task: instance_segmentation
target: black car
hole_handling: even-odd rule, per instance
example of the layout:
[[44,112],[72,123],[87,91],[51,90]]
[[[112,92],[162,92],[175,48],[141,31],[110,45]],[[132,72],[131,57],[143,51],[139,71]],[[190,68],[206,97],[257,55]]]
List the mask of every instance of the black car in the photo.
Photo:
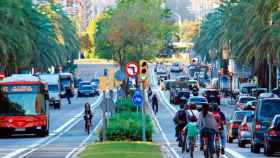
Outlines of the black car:
[[176,105],[181,105],[179,104],[185,103],[183,104],[187,103],[188,100],[190,96],[190,92],[188,91],[178,91],[176,95],[175,94],[175,99],[174,100]]
[[267,130],[268,130],[271,123],[271,121],[274,117],[275,115],[280,114],[280,99],[278,98],[265,98],[263,99],[259,99],[256,108],[254,119],[252,125],[252,137],[251,144],[252,142],[251,148],[251,152],[255,153],[259,153],[260,152],[260,148],[264,146],[264,136]]
[[207,99],[209,104],[210,103],[218,103],[216,104],[220,105],[220,94],[218,89],[207,89],[204,91],[204,95]]
[[78,97],[87,96],[95,96],[99,94],[97,90],[92,87],[94,86],[88,85],[83,85],[85,86],[80,86],[78,90]]
[[232,118],[229,122],[228,124],[227,137],[228,143],[233,143],[233,140],[238,138],[238,131],[239,127],[243,120],[245,116],[249,116],[253,114],[253,112],[251,111],[235,111]]
[[279,145],[280,147],[280,114],[279,114],[277,115],[276,115],[272,121],[272,122],[269,128],[265,133],[264,137],[264,153],[266,156],[270,156],[276,151],[280,152],[278,151],[280,151]]

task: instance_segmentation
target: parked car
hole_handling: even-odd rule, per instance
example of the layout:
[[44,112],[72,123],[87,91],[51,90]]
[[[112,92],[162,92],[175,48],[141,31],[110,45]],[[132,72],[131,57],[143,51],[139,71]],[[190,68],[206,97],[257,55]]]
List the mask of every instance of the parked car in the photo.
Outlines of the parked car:
[[206,98],[207,97],[199,96],[194,96],[190,97],[188,101],[188,105],[195,104],[196,105],[198,110],[201,110],[203,104],[208,104],[208,102]]
[[182,91],[178,91],[174,98],[174,103],[175,105],[179,105],[183,103],[184,103],[184,104],[188,102],[188,100],[190,97],[190,92],[185,90],[180,90]]
[[253,112],[252,111],[252,115],[245,116],[238,129],[238,146],[242,148],[244,148],[246,144],[251,144],[252,128],[252,124],[254,116]]
[[264,153],[266,156],[270,156],[273,155],[274,152],[279,152],[280,150],[279,145],[280,147],[280,114],[277,114],[273,119],[271,124],[267,131],[265,132],[264,137]]
[[244,109],[246,103],[250,101],[256,101],[256,98],[251,96],[240,96],[238,99],[238,100],[236,104],[236,108],[237,110],[241,110]]
[[84,86],[80,86],[78,89],[78,97],[87,96],[95,96],[99,94],[97,90],[95,89],[90,85],[82,85]]
[[89,81],[83,81],[79,83],[79,88],[83,86],[91,86],[91,82]]
[[171,66],[171,67],[170,71],[173,72],[179,72],[183,71],[183,68],[180,63],[176,62],[177,63],[173,63]]
[[259,99],[257,104],[254,118],[252,126],[251,151],[251,152],[255,153],[259,153],[260,152],[260,148],[264,146],[264,135],[267,130],[268,130],[271,123],[271,120],[276,116],[274,115],[280,114],[280,98],[265,98],[263,99]]
[[205,89],[204,92],[204,97],[206,97],[208,102],[211,103],[218,103],[216,104],[220,105],[220,93],[218,89]]
[[235,111],[233,115],[231,120],[229,121],[228,126],[227,135],[227,139],[228,143],[233,143],[233,140],[238,138],[238,131],[239,127],[245,116],[248,116],[253,114],[253,112],[251,111]]

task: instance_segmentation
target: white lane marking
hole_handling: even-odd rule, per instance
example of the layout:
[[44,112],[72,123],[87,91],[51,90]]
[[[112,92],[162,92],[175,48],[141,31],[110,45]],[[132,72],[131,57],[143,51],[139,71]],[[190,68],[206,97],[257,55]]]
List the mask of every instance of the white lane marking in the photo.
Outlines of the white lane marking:
[[[158,126],[159,131],[162,136],[168,147],[176,158],[180,158],[180,157],[176,151],[175,152],[174,148],[172,148],[170,143],[167,137],[160,124],[158,120],[153,112],[153,110],[152,110],[150,105],[149,106],[149,108],[151,112],[154,122],[155,121],[157,128]],[[148,104],[151,104],[148,102],[147,95],[145,95],[145,96],[146,100],[148,103]]]
[[[93,135],[94,134],[96,134],[97,127],[98,128],[100,127],[102,123],[102,118],[97,125],[88,137],[85,138],[79,146],[79,147],[72,149],[65,157],[65,158],[69,158],[74,157],[76,156],[84,150],[86,144]],[[117,92],[115,96],[114,94],[114,98],[113,101],[116,102],[117,100]]]
[[75,153],[80,153],[81,151],[82,149],[83,151],[83,146],[87,145],[86,144],[93,135],[96,134],[96,130],[101,126],[102,122],[102,120],[100,120],[93,130],[82,142],[79,146],[80,147],[75,148],[68,153],[65,157],[66,158],[72,158],[70,157],[74,156]]
[[[53,140],[52,139],[52,137],[57,135],[57,133],[59,137],[61,136],[60,134],[65,132],[61,132],[66,129],[70,130],[70,129],[66,127],[70,125],[71,127],[77,124],[78,122],[76,120],[80,118],[81,120],[81,117],[84,111],[82,110],[81,112],[76,115],[64,124],[58,128],[47,137],[45,138],[43,138],[35,142],[29,146],[25,148],[21,148],[14,151],[8,154],[1,158],[12,158],[28,150],[33,149],[30,151],[35,151],[34,149],[38,150],[37,147],[41,145],[43,143],[49,139]],[[91,104],[91,108],[95,108],[101,103],[103,96],[103,94],[101,94],[95,102],[96,103]],[[75,123],[72,122],[76,121]],[[55,138],[57,138],[56,136]],[[28,153],[30,153],[29,151]]]
[[[157,85],[155,78],[155,74],[152,70],[152,73],[150,70],[150,73],[152,77],[151,76],[154,85],[156,85],[155,88],[156,86],[156,90],[160,95],[161,100],[164,100],[162,101],[166,103],[163,105],[169,105],[164,107],[167,107],[168,111],[173,115],[177,112],[176,108],[173,107],[166,99],[163,92],[160,89]],[[238,158],[247,158],[242,155],[228,148],[225,148],[225,151],[229,153],[235,157]],[[224,155],[222,155],[226,158],[228,158],[228,156]],[[169,111],[171,110],[174,112]]]
[[245,156],[239,153],[228,148],[227,148],[224,150],[233,156],[237,158],[247,158]]

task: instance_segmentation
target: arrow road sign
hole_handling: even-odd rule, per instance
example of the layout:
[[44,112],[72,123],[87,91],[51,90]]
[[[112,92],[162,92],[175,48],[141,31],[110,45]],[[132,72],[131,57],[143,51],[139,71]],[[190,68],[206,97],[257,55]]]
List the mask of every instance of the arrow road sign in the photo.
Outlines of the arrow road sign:
[[138,75],[139,73],[139,68],[140,70],[138,63],[136,62],[130,62],[126,64],[125,69],[126,75],[129,77],[133,77]]

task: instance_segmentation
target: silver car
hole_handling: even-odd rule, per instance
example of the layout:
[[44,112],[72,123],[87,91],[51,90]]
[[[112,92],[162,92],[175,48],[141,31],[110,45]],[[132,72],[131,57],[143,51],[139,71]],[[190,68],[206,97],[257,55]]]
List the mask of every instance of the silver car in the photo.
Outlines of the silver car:
[[251,144],[252,130],[253,129],[251,129],[254,116],[253,111],[251,115],[246,115],[242,121],[238,129],[238,146],[242,148],[243,148],[247,145],[245,144]]

